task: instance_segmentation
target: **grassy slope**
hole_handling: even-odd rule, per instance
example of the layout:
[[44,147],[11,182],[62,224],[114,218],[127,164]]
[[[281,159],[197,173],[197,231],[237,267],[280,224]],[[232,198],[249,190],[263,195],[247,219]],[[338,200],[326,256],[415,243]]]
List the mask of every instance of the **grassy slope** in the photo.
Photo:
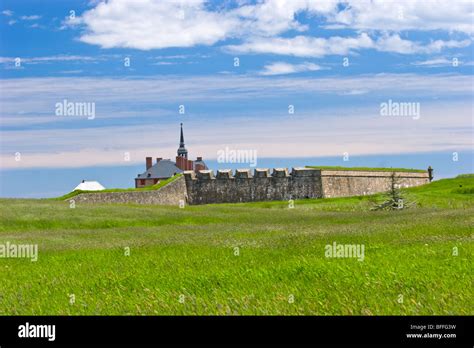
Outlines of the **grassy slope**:
[[82,193],[92,193],[115,192],[120,192],[141,191],[158,190],[158,189],[179,178],[183,174],[176,174],[176,175],[168,179],[161,181],[154,185],[141,188],[129,188],[125,189],[117,188],[108,189],[97,191],[75,190],[69,193],[62,196],[55,198],[51,199],[58,200],[64,200],[69,199],[73,197]]
[[[332,314],[366,315],[377,314],[474,314],[474,296],[472,288],[474,200],[469,188],[474,188],[474,176],[436,181],[422,187],[408,189],[412,198],[422,206],[411,210],[392,212],[367,212],[372,197],[361,197],[296,201],[295,209],[287,209],[287,202],[271,202],[194,206],[183,209],[176,207],[125,205],[80,205],[71,210],[66,202],[46,200],[0,200],[0,242],[39,243],[40,254],[37,263],[22,259],[0,259],[0,314]],[[364,244],[366,249],[363,263],[353,259],[328,259],[324,257],[324,246],[335,241],[339,243]],[[75,294],[77,303],[70,305],[68,294]],[[131,247],[131,256],[124,256],[123,247]],[[453,247],[459,248],[459,256],[452,256]],[[294,295],[294,304],[288,301],[289,295]],[[396,302],[400,295],[404,296],[403,303]],[[234,255],[235,247],[239,248],[239,256]],[[180,295],[184,295],[184,303],[179,303]]]
[[373,171],[394,172],[392,171],[401,172],[418,172],[423,173],[427,171],[425,170],[420,169],[400,168],[385,168],[379,167],[381,168],[371,167],[353,167],[331,166],[305,166],[308,168],[312,168],[324,170],[332,170],[353,171]]

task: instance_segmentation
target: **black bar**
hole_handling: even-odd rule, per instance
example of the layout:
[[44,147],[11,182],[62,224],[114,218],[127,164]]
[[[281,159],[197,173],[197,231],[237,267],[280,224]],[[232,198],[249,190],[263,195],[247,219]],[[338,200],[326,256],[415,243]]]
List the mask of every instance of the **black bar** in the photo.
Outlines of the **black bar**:
[[[226,345],[231,344],[250,344],[293,345],[297,344],[352,345],[370,344],[375,345],[447,346],[452,347],[462,346],[471,347],[474,340],[473,332],[474,324],[472,316],[405,316],[362,317],[298,317],[294,316],[278,317],[174,317],[170,316],[138,317],[114,316],[110,317],[62,316],[43,316],[39,317],[23,316],[8,317],[4,316],[0,318],[0,348],[6,348],[19,345],[50,346],[69,344],[129,345],[148,344],[184,344],[188,345],[211,344]],[[55,340],[50,342],[47,337],[38,338],[19,337],[19,327],[27,323],[37,325],[55,325]],[[457,337],[436,337],[408,338],[406,334],[449,334]]]

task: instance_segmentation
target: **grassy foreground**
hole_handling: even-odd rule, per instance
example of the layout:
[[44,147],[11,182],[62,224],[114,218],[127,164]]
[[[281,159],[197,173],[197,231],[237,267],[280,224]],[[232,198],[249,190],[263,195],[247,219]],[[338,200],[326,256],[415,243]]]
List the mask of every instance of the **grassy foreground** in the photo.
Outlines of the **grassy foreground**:
[[[441,180],[422,187],[407,189],[410,198],[418,202],[418,208],[393,212],[368,211],[374,196],[296,201],[294,209],[288,209],[288,202],[271,202],[178,207],[127,205],[78,205],[72,210],[67,201],[0,199],[0,243],[38,243],[39,257],[37,263],[26,259],[0,258],[0,315],[125,314],[139,315],[206,314],[231,315],[295,315],[370,315],[409,314],[418,315],[451,314],[474,315],[473,270],[474,176],[465,176],[454,179]],[[325,245],[340,244],[361,244],[365,246],[365,259],[361,262],[354,258],[325,258]],[[130,248],[130,256],[125,255],[126,248]]]

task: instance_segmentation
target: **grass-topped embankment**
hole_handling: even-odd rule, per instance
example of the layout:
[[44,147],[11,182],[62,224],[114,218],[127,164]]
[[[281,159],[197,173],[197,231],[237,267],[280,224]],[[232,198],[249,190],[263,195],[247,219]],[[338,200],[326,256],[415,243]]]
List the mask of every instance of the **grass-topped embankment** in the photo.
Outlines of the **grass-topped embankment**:
[[[37,263],[24,259],[0,258],[0,315],[95,315],[126,314],[141,315],[204,314],[233,315],[237,314],[302,315],[474,315],[474,295],[472,286],[474,205],[473,194],[457,192],[459,188],[474,187],[474,176],[437,181],[420,187],[407,189],[413,199],[424,204],[416,208],[391,212],[368,211],[369,197],[360,197],[295,201],[295,207],[289,210],[287,202],[270,202],[179,207],[143,205],[79,204],[73,209],[65,201],[43,200],[0,199],[0,243],[38,243],[39,257]],[[361,244],[365,246],[365,256],[362,262],[352,258],[325,258],[325,246],[335,242],[342,244]],[[70,304],[70,294],[75,294],[76,303]],[[123,255],[125,247],[130,247],[130,256]]]
[[[451,179],[441,179],[422,186],[401,189],[405,197],[410,201],[414,201],[416,205],[415,209],[428,207],[435,208],[466,208],[474,205],[474,175],[465,174]],[[334,211],[368,211],[373,206],[375,202],[383,200],[382,194],[377,194],[373,195],[332,198],[299,200],[298,205],[303,205],[315,210]],[[285,201],[266,201],[268,202],[240,203],[249,206],[282,209],[287,209],[289,203]]]
[[324,170],[345,171],[372,171],[395,172],[415,172],[424,173],[427,171],[425,170],[418,169],[402,168],[387,168],[365,167],[352,167],[332,166],[306,166],[306,168],[311,168]]
[[55,198],[51,199],[58,200],[65,200],[73,197],[83,193],[94,193],[117,192],[121,192],[140,191],[144,191],[157,190],[166,185],[178,179],[183,174],[177,174],[172,177],[168,179],[161,181],[154,185],[141,188],[126,188],[128,189],[117,188],[107,189],[98,191],[76,190],[62,196]]

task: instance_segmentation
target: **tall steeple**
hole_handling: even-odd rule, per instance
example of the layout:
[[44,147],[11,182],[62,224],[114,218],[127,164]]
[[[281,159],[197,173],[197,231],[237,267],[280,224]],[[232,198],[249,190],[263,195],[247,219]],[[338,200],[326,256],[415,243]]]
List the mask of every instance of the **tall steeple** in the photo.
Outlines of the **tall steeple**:
[[185,149],[183,130],[183,125],[181,122],[180,142],[179,147],[177,152],[178,156],[180,156],[186,158],[187,158],[188,153],[186,147]]

